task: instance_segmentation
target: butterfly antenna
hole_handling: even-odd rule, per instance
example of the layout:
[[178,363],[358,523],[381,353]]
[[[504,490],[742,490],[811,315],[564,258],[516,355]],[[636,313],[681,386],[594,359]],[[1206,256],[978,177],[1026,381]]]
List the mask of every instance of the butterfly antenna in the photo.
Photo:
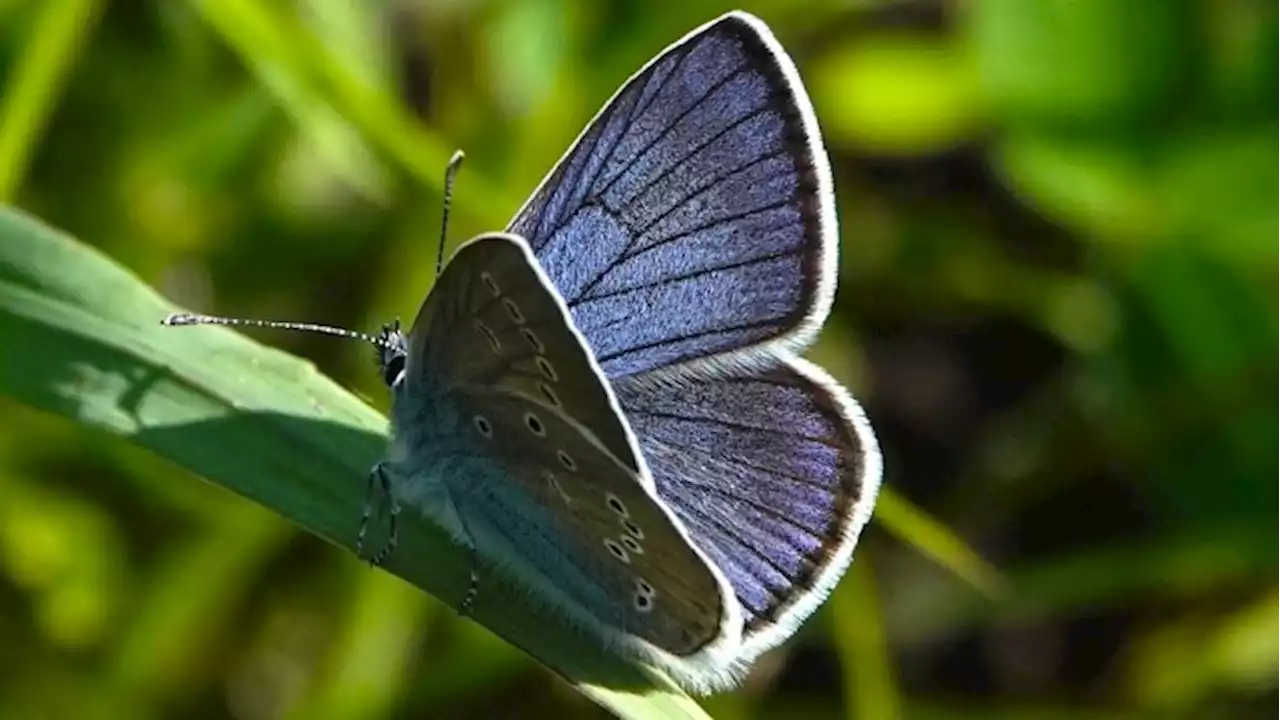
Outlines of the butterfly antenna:
[[161,324],[167,326],[179,326],[210,325],[270,328],[316,333],[365,341],[373,345],[390,350],[396,350],[396,347],[383,338],[362,332],[331,326],[309,323],[250,319],[223,317],[189,313],[173,313],[162,320]]
[[448,224],[452,195],[452,190],[455,177],[466,155],[460,150],[456,150],[446,167],[444,183],[442,215],[442,225],[438,247],[436,267],[436,277],[440,275],[443,269]]

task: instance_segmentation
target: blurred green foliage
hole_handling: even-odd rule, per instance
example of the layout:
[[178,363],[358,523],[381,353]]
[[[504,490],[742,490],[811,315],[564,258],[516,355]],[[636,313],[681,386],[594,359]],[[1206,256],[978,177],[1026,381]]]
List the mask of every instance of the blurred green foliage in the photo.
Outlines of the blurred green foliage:
[[[1277,8],[1260,0],[994,0],[873,4],[743,2],[770,24],[801,67],[826,133],[841,198],[842,282],[835,315],[812,355],[862,396],[885,447],[889,489],[846,582],[794,642],[764,659],[744,689],[706,702],[715,717],[1052,718],[1273,717],[1277,709],[1277,460],[1277,170]],[[443,164],[454,147],[466,149],[451,242],[502,225],[616,85],[661,47],[731,6],[700,0],[651,4],[526,0],[480,2],[0,0],[0,198],[99,247],[184,306],[237,315],[307,319],[367,328],[413,311],[432,279]],[[251,503],[132,446],[3,399],[0,406],[0,717],[593,717],[602,712],[443,604],[307,535]],[[303,336],[263,334],[385,407],[364,348]],[[0,353],[40,353],[0,336]],[[974,553],[1002,569],[996,579]]]

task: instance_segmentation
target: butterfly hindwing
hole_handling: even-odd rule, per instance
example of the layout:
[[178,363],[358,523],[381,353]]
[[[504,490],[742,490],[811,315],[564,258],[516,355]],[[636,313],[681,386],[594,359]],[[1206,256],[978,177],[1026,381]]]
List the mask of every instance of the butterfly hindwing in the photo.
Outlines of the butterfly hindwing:
[[834,282],[835,219],[829,170],[811,105],[789,59],[763,24],[748,15],[733,12],[679,40],[628,81],[596,117],[509,225],[510,231],[527,238],[609,378],[686,362],[713,365],[754,358],[761,343],[804,344],[827,314]]
[[675,381],[658,372],[617,382],[617,394],[637,435],[660,494],[733,587],[744,613],[744,658],[784,640],[825,597],[848,564],[859,533],[869,517],[878,489],[881,463],[877,443],[857,403],[820,368],[797,358],[782,356],[778,366],[768,370],[740,371],[713,379],[691,375]]
[[[545,411],[515,395],[490,395],[480,391],[459,394],[461,408],[483,408],[493,420],[493,440],[489,447],[515,492],[492,488],[484,506],[514,502],[523,510],[502,523],[498,531],[526,557],[521,563],[538,566],[532,581],[547,591],[563,594],[589,606],[594,619],[617,630],[640,638],[667,652],[680,657],[693,655],[722,636],[721,621],[727,614],[715,577],[708,570],[705,561],[639,480],[608,455],[581,441],[581,429],[559,414]],[[538,432],[530,431],[527,420],[535,407]]]

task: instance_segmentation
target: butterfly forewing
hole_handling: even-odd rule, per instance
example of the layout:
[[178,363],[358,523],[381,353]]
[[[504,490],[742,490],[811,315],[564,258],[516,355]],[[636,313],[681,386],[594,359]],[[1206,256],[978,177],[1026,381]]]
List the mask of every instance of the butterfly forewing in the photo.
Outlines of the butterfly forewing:
[[714,368],[732,356],[754,358],[760,345],[779,341],[794,345],[806,342],[827,313],[834,283],[835,217],[826,157],[807,96],[791,63],[763,24],[744,14],[730,14],[669,47],[618,91],[512,221],[508,229],[527,238],[609,377],[618,377],[690,361]]
[[441,379],[453,388],[480,387],[514,395],[583,421],[601,445],[631,471],[638,473],[642,464],[624,423],[614,420],[616,404],[594,370],[589,353],[565,318],[564,311],[543,282],[522,239],[493,233],[470,241],[456,252],[420,310],[411,331],[410,368],[447,373]]
[[429,448],[458,447],[462,459],[444,481],[463,518],[483,537],[495,536],[520,559],[512,564],[530,584],[588,607],[595,622],[679,656],[689,655],[737,630],[737,608],[726,586],[656,496],[630,432],[602,375],[521,237],[489,234],[460,247],[421,310],[412,330],[406,393],[413,394],[416,388],[438,388],[436,401],[454,409],[463,438],[435,438],[414,444]]

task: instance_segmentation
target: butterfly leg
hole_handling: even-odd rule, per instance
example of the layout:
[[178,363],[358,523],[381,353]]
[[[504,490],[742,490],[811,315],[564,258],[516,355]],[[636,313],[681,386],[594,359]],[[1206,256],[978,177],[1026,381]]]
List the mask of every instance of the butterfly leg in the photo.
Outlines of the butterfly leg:
[[470,548],[471,562],[468,585],[458,609],[459,616],[464,618],[469,616],[471,612],[478,595],[479,588],[478,559],[474,545]]
[[379,463],[375,468],[379,485],[384,497],[390,498],[389,529],[388,540],[380,550],[374,555],[370,563],[375,567],[382,565],[395,549],[398,543],[398,518],[403,507],[391,497],[391,491],[390,482],[383,464]]
[[459,616],[464,618],[469,616],[478,595],[479,576],[478,571],[478,556],[474,539],[468,526],[465,517],[462,513],[457,513],[457,519],[467,541],[470,557],[469,579],[468,586],[458,607]]
[[376,567],[382,565],[395,549],[398,542],[398,517],[401,511],[401,506],[397,503],[393,503],[390,510],[389,529],[389,535],[387,543],[375,554],[370,563]]
[[479,575],[476,569],[476,564],[475,551],[473,547],[472,552],[472,566],[470,572],[468,588],[460,605],[458,610],[460,617],[468,617],[471,611],[478,594]]
[[402,507],[392,499],[390,481],[385,463],[379,462],[369,472],[366,499],[362,512],[361,524],[357,535],[356,550],[358,557],[364,557],[364,543],[371,520],[378,506],[383,499],[390,499],[389,537],[386,543],[370,559],[371,565],[376,567],[384,563],[398,543],[398,517]]
[[356,552],[358,557],[363,557],[363,548],[366,535],[374,510],[374,500],[375,484],[383,472],[382,463],[378,463],[371,470],[368,476],[366,498],[362,511],[362,517],[356,540]]

